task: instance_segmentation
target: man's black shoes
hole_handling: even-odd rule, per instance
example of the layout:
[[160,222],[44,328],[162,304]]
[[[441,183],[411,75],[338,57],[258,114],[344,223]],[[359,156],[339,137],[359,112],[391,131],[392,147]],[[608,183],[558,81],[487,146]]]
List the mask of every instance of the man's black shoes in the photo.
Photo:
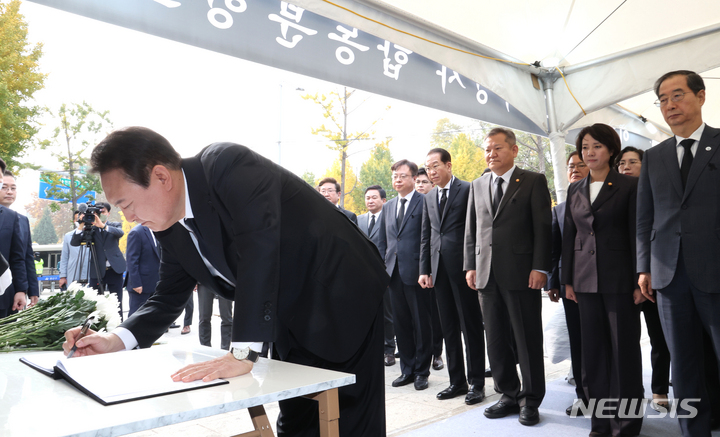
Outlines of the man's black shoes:
[[392,353],[390,353],[384,355],[384,362],[385,366],[392,366],[396,364],[396,359]]
[[441,400],[445,400],[454,398],[460,395],[468,394],[468,385],[458,385],[452,384],[448,387],[437,394],[437,399]]
[[443,360],[441,356],[436,356],[438,357],[433,357],[432,364],[432,368],[437,371],[438,371],[444,368],[444,364]]
[[424,390],[428,388],[428,378],[427,376],[417,375],[415,378],[414,384],[414,388],[417,390]]
[[471,385],[465,398],[465,403],[468,405],[473,405],[477,404],[481,402],[485,399],[485,391],[483,386],[479,388],[474,385]]
[[402,375],[393,381],[392,384],[393,387],[400,387],[414,382],[414,378],[412,374],[407,374],[409,375],[402,374]]
[[502,401],[498,401],[497,403],[489,407],[484,411],[484,415],[488,418],[492,419],[505,417],[510,414],[515,414],[519,413],[520,409],[519,405],[515,404],[508,404]]
[[539,421],[539,416],[538,407],[524,406],[520,409],[519,422],[523,425],[527,426],[531,426],[536,425]]

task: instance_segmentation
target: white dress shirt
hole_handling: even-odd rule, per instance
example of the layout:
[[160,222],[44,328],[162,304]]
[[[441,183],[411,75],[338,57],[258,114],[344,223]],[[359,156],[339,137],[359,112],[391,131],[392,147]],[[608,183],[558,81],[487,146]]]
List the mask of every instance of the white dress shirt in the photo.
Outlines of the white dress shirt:
[[[691,146],[691,150],[693,157],[697,155],[697,149],[703,132],[706,125],[705,123],[702,123],[700,127],[692,134],[687,139],[695,140],[694,144]],[[676,142],[676,146],[679,165],[680,167],[682,164],[682,160],[684,155],[685,149],[680,143],[686,139],[675,134]]]

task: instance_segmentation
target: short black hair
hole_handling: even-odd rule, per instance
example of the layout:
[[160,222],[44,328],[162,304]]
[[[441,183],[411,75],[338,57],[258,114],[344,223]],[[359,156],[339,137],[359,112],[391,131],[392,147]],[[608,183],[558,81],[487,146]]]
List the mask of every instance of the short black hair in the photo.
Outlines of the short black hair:
[[516,135],[512,130],[500,127],[495,127],[489,132],[485,138],[486,140],[491,137],[499,134],[503,134],[506,138],[505,142],[511,146],[516,145]]
[[438,153],[440,156],[441,162],[446,163],[451,162],[451,155],[446,149],[440,148],[433,148],[428,152],[427,156]]
[[171,170],[181,170],[181,156],[164,137],[148,128],[136,126],[132,126],[113,131],[96,146],[91,155],[91,172],[101,174],[117,169],[122,171],[128,180],[145,188],[149,186],[151,169],[157,165],[162,165]]
[[593,138],[607,147],[611,154],[611,158],[609,163],[611,167],[619,154],[621,149],[621,141],[619,136],[615,129],[608,125],[601,123],[596,123],[591,126],[587,126],[581,130],[576,140],[576,149],[580,157],[582,157],[582,142],[584,137],[589,134]]
[[109,203],[105,202],[96,202],[95,206],[99,208],[105,208],[109,214],[110,210],[111,212],[111,207]]
[[0,172],[1,170],[3,174],[5,172],[7,167],[5,162],[1,157],[0,159]]
[[655,93],[659,98],[659,89],[663,82],[668,79],[672,77],[680,75],[685,76],[688,88],[696,95],[700,91],[705,89],[705,85],[703,80],[701,76],[693,71],[685,70],[677,70],[666,73],[662,76],[656,81],[654,87]]
[[569,163],[570,159],[574,156],[578,156],[578,157],[582,162],[582,155],[576,150],[574,151],[572,151],[568,156],[566,162],[566,164]]
[[417,177],[418,176],[426,176],[427,178],[427,173],[426,168],[422,167],[418,169]]
[[4,171],[3,172],[3,176],[13,177],[13,178],[15,177],[13,173],[11,171],[7,170],[6,170]]
[[398,161],[392,165],[391,170],[391,171],[395,171],[400,167],[406,165],[408,166],[412,176],[416,177],[418,173],[418,166],[414,163],[406,159],[401,159],[403,160]]
[[368,187],[364,190],[366,195],[369,190],[374,190],[378,191],[379,195],[380,195],[381,199],[387,199],[386,192],[380,185],[373,185]]
[[618,167],[620,161],[625,153],[630,152],[638,153],[639,159],[642,162],[644,151],[635,147],[631,146],[626,146],[628,147],[623,148],[619,154],[618,155],[615,161],[615,166]]
[[334,184],[336,190],[339,194],[341,191],[341,187],[340,185],[335,178],[329,177],[324,177],[318,184],[318,189],[323,185],[327,183],[331,183]]

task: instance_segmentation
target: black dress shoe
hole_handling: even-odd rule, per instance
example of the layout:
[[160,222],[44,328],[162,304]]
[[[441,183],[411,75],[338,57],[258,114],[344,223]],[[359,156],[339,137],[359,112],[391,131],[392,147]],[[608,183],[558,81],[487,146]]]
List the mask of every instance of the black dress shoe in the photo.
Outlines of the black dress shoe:
[[432,364],[433,371],[434,370],[438,371],[444,368],[444,364],[443,360],[441,356],[436,356],[438,357],[433,357]]
[[517,414],[520,409],[519,405],[515,404],[507,404],[502,401],[498,401],[497,403],[489,407],[484,411],[484,415],[488,418],[492,419],[504,417],[510,414]]
[[[578,399],[573,403],[573,404],[566,409],[566,413],[568,416],[575,417],[584,417],[583,412],[581,408],[583,406],[582,400]],[[573,409],[575,409],[577,413],[573,414],[573,413]]]
[[532,426],[539,423],[539,416],[538,407],[524,406],[520,409],[519,422],[523,425],[528,426]]
[[474,385],[471,385],[467,394],[465,398],[465,403],[468,405],[472,405],[477,404],[481,402],[485,399],[485,394],[484,387],[479,388]]
[[414,388],[417,390],[424,390],[428,388],[428,378],[427,376],[417,375],[415,378],[414,384]]
[[402,375],[393,381],[392,384],[393,387],[399,387],[407,385],[413,382],[414,378],[412,374],[407,374],[409,375],[402,374]]
[[393,354],[391,353],[384,355],[384,362],[385,366],[392,366],[396,364],[396,360]]
[[490,367],[488,367],[487,369],[486,367],[484,374],[485,378],[493,377],[492,376],[492,372]]
[[173,329],[176,328],[180,328],[180,325],[179,325],[175,323],[174,323],[168,327]]
[[397,353],[396,351],[394,355],[395,357],[396,358],[400,358],[400,356],[399,351]]
[[444,400],[451,399],[460,395],[467,394],[468,392],[468,385],[457,385],[451,384],[449,387],[438,393],[436,397],[440,400]]

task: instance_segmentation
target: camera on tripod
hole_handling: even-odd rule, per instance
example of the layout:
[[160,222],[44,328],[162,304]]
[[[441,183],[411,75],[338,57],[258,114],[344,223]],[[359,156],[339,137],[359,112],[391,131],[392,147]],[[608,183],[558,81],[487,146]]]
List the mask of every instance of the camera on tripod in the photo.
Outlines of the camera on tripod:
[[85,203],[78,204],[78,211],[85,216],[79,221],[84,224],[84,230],[89,230],[94,225],[97,214],[99,216],[102,209],[94,205],[89,205]]

